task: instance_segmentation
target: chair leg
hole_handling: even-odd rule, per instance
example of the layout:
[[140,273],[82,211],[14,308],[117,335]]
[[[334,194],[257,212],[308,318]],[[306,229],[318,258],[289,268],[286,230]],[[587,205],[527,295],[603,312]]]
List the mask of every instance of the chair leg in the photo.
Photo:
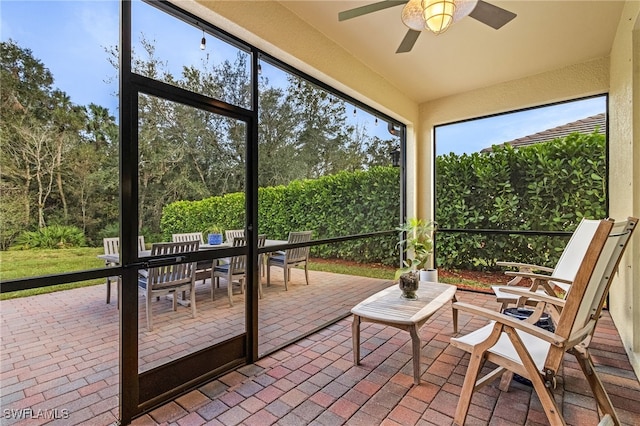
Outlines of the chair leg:
[[267,260],[266,272],[267,282],[267,286],[270,286],[270,266]]
[[110,304],[111,292],[111,284],[110,279],[111,278],[107,277],[106,282],[106,303],[109,304]]
[[196,316],[196,307],[195,288],[195,282],[192,282],[192,284],[190,290],[190,302],[192,313],[192,317],[195,318]]
[[220,283],[219,279],[220,281],[219,277],[216,277],[215,280],[215,288],[220,288]]
[[463,426],[466,419],[479,372],[484,362],[484,353],[480,350],[471,351],[469,364],[467,370],[456,409],[454,419],[454,425]]
[[120,307],[120,303],[121,285],[122,281],[119,275],[116,284],[117,305],[117,309],[121,308]]
[[506,370],[502,375],[501,380],[499,385],[499,389],[504,392],[508,392],[510,387],[510,384],[513,378],[514,374],[512,371]]
[[304,265],[305,273],[306,285],[309,285],[309,281],[308,268],[306,261],[305,263],[305,267]]
[[546,386],[542,376],[531,356],[515,330],[510,327],[505,327],[505,332],[509,338],[519,356],[522,363],[528,374],[528,378],[532,383],[542,407],[551,425],[564,425],[565,423],[554,397],[553,389]]
[[233,302],[232,298],[233,292],[233,283],[231,274],[230,273],[227,277],[228,295],[229,303],[230,307],[233,307]]
[[560,413],[559,407],[557,406],[552,389],[546,387],[540,374],[538,373],[529,378],[532,383],[542,407],[551,425],[564,425],[565,423]]
[[577,347],[571,351],[575,356],[590,386],[599,408],[604,415],[609,415],[615,425],[621,425],[620,421],[615,411],[611,401],[598,375],[597,374],[589,353],[588,348],[583,348],[577,349]]
[[453,326],[453,330],[454,334],[458,334],[458,311],[453,305],[453,303],[457,302],[457,299],[454,294],[452,301],[452,312]]
[[470,358],[457,407],[454,416],[454,425],[463,426],[467,416],[473,393],[476,388],[477,380],[479,374],[484,364],[486,351],[492,347],[496,343],[500,336],[503,328],[500,324],[495,324],[491,333],[483,342],[474,346],[470,354]]
[[289,273],[289,268],[285,266],[283,269],[285,290],[286,292],[288,289],[288,280],[289,276],[288,271]]
[[211,297],[212,301],[215,300],[215,284],[217,280],[218,279],[214,277],[214,269],[212,268],[210,284],[211,286]]
[[148,331],[152,331],[153,330],[152,317],[151,302],[152,298],[148,296],[146,298],[146,309],[147,323],[147,327]]

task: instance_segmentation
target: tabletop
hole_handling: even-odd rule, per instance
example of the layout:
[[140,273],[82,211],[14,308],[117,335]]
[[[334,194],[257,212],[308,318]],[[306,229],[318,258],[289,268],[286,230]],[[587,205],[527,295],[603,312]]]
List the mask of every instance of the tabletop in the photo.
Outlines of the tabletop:
[[[228,248],[233,246],[225,241],[225,243],[214,245],[204,243],[199,245],[199,250],[207,250],[211,249]],[[115,263],[119,263],[119,253],[113,254],[103,254],[97,255],[97,257],[108,262]],[[265,242],[265,247],[287,244],[289,242],[286,240],[277,240],[267,239]],[[151,255],[151,250],[138,251],[139,257],[147,257]]]
[[386,323],[404,324],[409,325],[418,323],[427,318],[444,305],[455,297],[457,286],[433,282],[420,282],[419,288],[416,293],[418,299],[412,300],[401,297],[401,291],[396,284],[369,297],[352,308],[351,313],[361,317]]

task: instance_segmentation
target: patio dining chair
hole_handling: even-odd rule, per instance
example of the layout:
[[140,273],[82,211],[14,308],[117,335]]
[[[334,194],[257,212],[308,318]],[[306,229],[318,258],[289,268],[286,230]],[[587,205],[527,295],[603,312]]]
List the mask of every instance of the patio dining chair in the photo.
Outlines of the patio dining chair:
[[234,239],[237,238],[243,238],[245,237],[245,233],[244,229],[238,229],[234,230],[226,230],[225,233],[225,241],[230,244],[233,244]]
[[[189,302],[194,319],[196,315],[195,284],[195,274],[196,262],[182,263],[159,266],[139,271],[138,285],[140,292],[146,297],[146,305],[147,327],[148,331],[153,331],[152,300],[163,295],[171,295],[173,299],[173,311],[177,311],[177,305],[180,292],[189,292]],[[151,256],[164,255],[171,255],[199,250],[199,241],[192,241],[164,243],[156,243],[152,244]]]
[[[593,237],[600,221],[583,218],[576,228],[564,249],[555,267],[551,268],[524,263],[508,262],[496,262],[500,266],[519,268],[517,271],[508,271],[504,274],[515,277],[507,285],[491,286],[496,296],[496,300],[502,304],[501,312],[511,304],[518,304],[519,298],[508,291],[510,287],[521,285],[522,281],[526,279],[530,280],[530,290],[544,292],[553,296],[561,296],[566,294],[575,276],[587,250],[589,243]],[[558,316],[552,315],[556,321]]]
[[[213,268],[213,279],[215,283],[215,286],[212,284],[211,290],[212,300],[216,299],[215,298],[214,286],[215,287],[219,287],[219,279],[224,278],[227,283],[227,291],[230,306],[233,306],[233,283],[238,281],[241,293],[245,292],[243,288],[246,277],[246,254],[230,257],[227,263],[219,264]],[[235,237],[232,243],[233,247],[238,247],[246,245],[246,241],[244,237]]]
[[[290,278],[290,269],[293,267],[304,266],[305,277],[307,286],[309,284],[308,269],[308,260],[310,248],[309,246],[288,249],[284,251],[278,251],[268,256],[267,261],[267,285],[270,286],[270,270],[272,266],[283,268],[285,292],[288,289],[288,282]],[[290,232],[288,238],[288,243],[290,244],[307,242],[311,240],[312,231],[299,231],[295,232]]]
[[[565,352],[574,355],[590,386],[601,414],[618,426],[620,422],[594,366],[589,350],[589,345],[614,275],[630,237],[637,223],[638,218],[629,218],[625,221],[615,223],[610,219],[601,220],[593,236],[588,243],[588,247],[565,299],[555,297],[521,288],[508,289],[513,293],[536,301],[534,320],[541,315],[548,303],[563,307],[554,333],[534,325],[528,321],[522,321],[488,309],[458,302],[453,305],[455,309],[484,317],[491,320],[488,324],[464,336],[452,338],[450,345],[470,353],[469,363],[462,388],[454,419],[454,424],[464,425],[474,392],[498,378],[505,371],[510,371],[530,380],[551,425],[565,425],[564,419],[553,394],[558,374]],[[479,374],[486,361],[498,366],[479,379]]]
[[[237,229],[233,230],[226,230],[225,233],[225,243],[229,245],[233,245],[233,242],[235,238],[243,238],[245,237],[245,233],[244,229]],[[229,262],[231,260],[228,258],[221,258],[223,259],[219,259],[219,263],[224,264]]]
[[[110,255],[119,254],[119,248],[120,242],[119,237],[113,237],[109,238],[103,238],[104,255]],[[110,305],[111,291],[111,280],[119,282],[119,276],[112,276],[107,278],[107,284],[106,303]],[[145,243],[144,236],[140,235],[138,238],[138,250],[141,251],[145,250]],[[105,266],[116,266],[117,264],[113,262],[105,261]]]
[[[209,260],[202,261],[198,261],[196,265],[196,281],[202,280],[203,284],[204,284],[207,278],[211,278],[211,282],[213,286],[213,268],[216,262]],[[203,235],[201,232],[196,232],[192,233],[180,233],[172,234],[172,241],[176,242],[199,241],[200,245],[204,244]]]

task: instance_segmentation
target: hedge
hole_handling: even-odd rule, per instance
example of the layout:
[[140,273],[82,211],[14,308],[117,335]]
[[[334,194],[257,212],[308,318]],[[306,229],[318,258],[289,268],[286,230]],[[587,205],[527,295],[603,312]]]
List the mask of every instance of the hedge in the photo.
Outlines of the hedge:
[[[591,134],[571,134],[565,138],[517,149],[507,146],[495,146],[491,153],[453,154],[436,157],[436,218],[440,229],[470,229],[557,231],[573,231],[582,217],[601,218],[606,216],[605,159],[605,137],[595,132]],[[393,229],[399,224],[399,169],[391,167],[374,167],[367,171],[343,172],[313,180],[297,180],[286,186],[260,188],[258,197],[259,231],[274,239],[286,239],[289,231],[312,230],[314,239],[337,237]],[[514,260],[545,265],[555,265],[567,238],[442,232],[436,235],[436,259],[438,267],[472,269],[494,269],[497,260]],[[227,230],[244,227],[244,193],[234,193],[195,201],[179,201],[164,207],[161,228],[166,239],[173,233],[203,231],[211,225],[217,225]],[[363,263],[380,263],[397,266],[399,257],[396,236],[386,236],[313,247],[312,256],[345,259]]]
[[[441,156],[436,159],[436,216],[440,229],[472,229],[555,231],[573,231],[582,218],[604,218],[606,214],[606,184],[605,137],[595,132],[591,134],[574,133],[564,138],[517,149],[507,146],[495,146],[492,153]],[[494,269],[497,260],[510,260],[554,266],[566,242],[567,238],[531,237],[514,235],[442,233],[437,235],[436,250],[438,265],[447,268],[482,269]]]
[[[375,167],[366,171],[344,172],[312,180],[296,180],[285,186],[258,188],[258,231],[265,234],[271,239],[287,239],[289,231],[312,230],[314,239],[320,239],[395,229],[399,223],[399,169],[391,167]],[[170,239],[172,233],[191,232],[202,232],[212,225],[217,225],[225,229],[244,228],[244,193],[234,193],[195,201],[181,201],[170,204],[163,209],[161,227],[164,238]],[[396,266],[399,258],[396,236],[385,236],[312,247],[312,255],[318,257],[347,259],[363,263],[377,262]]]

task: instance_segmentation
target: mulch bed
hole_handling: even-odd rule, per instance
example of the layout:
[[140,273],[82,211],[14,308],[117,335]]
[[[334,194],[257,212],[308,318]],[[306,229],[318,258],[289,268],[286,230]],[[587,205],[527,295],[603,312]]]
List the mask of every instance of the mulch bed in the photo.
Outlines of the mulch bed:
[[[489,286],[494,285],[506,284],[512,277],[507,276],[501,271],[484,271],[462,270],[454,270],[438,269],[438,274],[439,278],[452,278],[475,281],[486,285],[488,287],[467,286],[463,284],[456,284],[459,288],[489,293],[493,293]],[[313,258],[311,262],[318,263],[322,263],[341,264],[347,266],[357,266],[362,267],[363,265],[355,262],[339,259],[319,259]],[[380,264],[373,263],[365,265],[370,268],[384,270],[395,271],[395,268]]]

